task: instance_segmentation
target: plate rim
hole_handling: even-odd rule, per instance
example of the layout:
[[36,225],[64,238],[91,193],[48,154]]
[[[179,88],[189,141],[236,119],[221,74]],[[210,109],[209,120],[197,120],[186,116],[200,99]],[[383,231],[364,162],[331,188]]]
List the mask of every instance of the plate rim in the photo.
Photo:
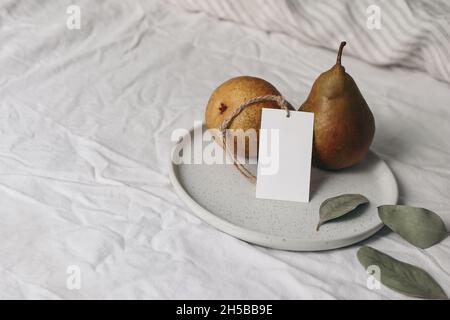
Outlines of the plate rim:
[[[194,200],[184,188],[179,180],[176,171],[179,165],[172,162],[175,143],[171,148],[170,153],[169,177],[177,195],[197,217],[220,231],[228,234],[238,239],[261,246],[274,249],[292,251],[323,251],[346,247],[366,239],[370,237],[380,230],[384,225],[380,220],[379,224],[360,234],[355,235],[336,240],[317,243],[317,241],[309,241],[305,239],[297,239],[289,238],[289,240],[284,237],[275,235],[271,235],[239,226],[219,217],[203,207]],[[399,195],[398,184],[394,174],[385,161],[372,150],[370,150],[380,161],[390,175],[393,182],[393,186],[395,191],[393,204],[397,204]],[[193,131],[196,127],[190,129],[187,135],[192,135]]]

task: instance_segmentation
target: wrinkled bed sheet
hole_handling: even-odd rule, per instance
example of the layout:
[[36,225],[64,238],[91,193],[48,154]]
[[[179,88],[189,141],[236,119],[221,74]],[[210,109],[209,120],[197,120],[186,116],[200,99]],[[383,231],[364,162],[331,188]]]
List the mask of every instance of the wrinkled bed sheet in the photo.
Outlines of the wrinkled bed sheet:
[[[367,276],[355,257],[359,244],[343,249],[319,253],[300,253],[271,250],[246,243],[218,231],[196,218],[176,196],[168,178],[170,135],[175,128],[190,128],[195,120],[202,120],[204,106],[212,90],[229,77],[244,74],[259,76],[269,80],[294,104],[302,102],[316,76],[335,61],[334,52],[305,45],[286,35],[267,33],[212,18],[200,13],[188,13],[158,1],[12,1],[0,2],[0,298],[55,299],[119,298],[180,299],[250,298],[395,299],[404,297],[387,289],[371,290],[366,287]],[[450,95],[449,84],[435,80],[425,73],[407,69],[374,67],[354,58],[345,57],[346,69],[354,76],[378,120],[373,148],[391,166],[400,185],[400,203],[429,208],[440,214],[450,229]],[[429,250],[417,250],[386,229],[363,243],[427,269],[450,294],[450,238]],[[81,9],[81,30],[66,29],[66,7],[77,3]],[[81,289],[70,290],[67,284],[71,265],[81,269]]]
[[366,62],[381,66],[389,66],[394,65],[423,70],[440,80],[450,82],[450,4],[448,0],[357,0],[322,0],[318,1],[298,0],[187,0],[167,0],[175,5],[190,11],[201,11],[218,18],[236,22],[270,32],[274,31],[284,33],[305,43],[337,51],[337,45],[344,39],[350,44],[345,50],[345,55],[352,55]]

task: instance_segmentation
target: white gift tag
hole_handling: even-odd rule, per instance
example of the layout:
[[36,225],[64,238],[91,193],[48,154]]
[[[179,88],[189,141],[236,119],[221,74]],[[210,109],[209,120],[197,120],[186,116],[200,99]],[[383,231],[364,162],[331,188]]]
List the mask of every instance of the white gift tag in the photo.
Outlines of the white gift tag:
[[313,131],[314,119],[314,113],[291,111],[288,118],[285,110],[273,109],[263,109],[260,134],[256,194],[257,198],[303,202],[309,202]]

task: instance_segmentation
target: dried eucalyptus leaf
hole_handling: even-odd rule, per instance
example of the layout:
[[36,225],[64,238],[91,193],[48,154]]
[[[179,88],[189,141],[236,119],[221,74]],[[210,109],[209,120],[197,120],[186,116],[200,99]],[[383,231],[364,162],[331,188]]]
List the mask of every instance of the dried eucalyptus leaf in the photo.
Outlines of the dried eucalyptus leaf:
[[318,231],[322,224],[326,222],[340,217],[352,211],[361,205],[370,202],[367,198],[361,195],[357,194],[345,194],[336,197],[330,198],[326,200],[321,204],[320,209],[320,219],[316,230]]
[[407,241],[417,247],[424,249],[428,248],[438,243],[448,236],[448,232],[442,219],[435,213],[426,209],[405,206],[385,205],[378,208],[379,217],[383,223]]
[[379,251],[367,246],[364,246],[357,251],[357,258],[366,270],[370,267],[377,266],[380,272],[378,280],[383,284],[393,290],[400,293],[411,297],[427,299],[448,299],[447,295],[440,286],[427,272],[422,269],[407,263],[402,262],[391,257]]

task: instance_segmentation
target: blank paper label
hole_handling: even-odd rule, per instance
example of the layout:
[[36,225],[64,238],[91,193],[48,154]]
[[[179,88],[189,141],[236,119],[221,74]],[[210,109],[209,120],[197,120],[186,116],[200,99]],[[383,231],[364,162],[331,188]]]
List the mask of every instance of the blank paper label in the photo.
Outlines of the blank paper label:
[[262,109],[262,115],[260,135],[256,192],[257,198],[303,202],[309,202],[313,131],[314,119],[314,113],[291,111],[288,118],[285,110],[273,109]]

